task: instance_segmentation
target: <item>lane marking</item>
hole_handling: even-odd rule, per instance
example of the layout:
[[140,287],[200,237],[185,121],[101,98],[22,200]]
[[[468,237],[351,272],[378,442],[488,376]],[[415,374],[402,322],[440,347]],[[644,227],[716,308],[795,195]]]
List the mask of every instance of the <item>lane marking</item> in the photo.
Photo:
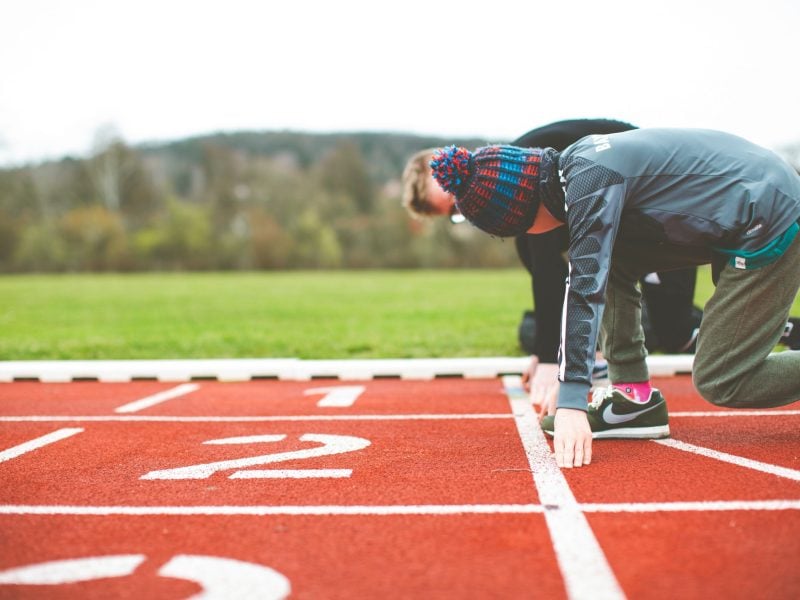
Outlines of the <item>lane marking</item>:
[[[124,416],[82,415],[38,415],[0,416],[0,422],[159,422],[192,423],[207,422],[211,423],[248,422],[359,421],[433,420],[490,419],[514,419],[513,415],[506,413],[469,413],[467,414],[412,414],[390,415],[286,415],[264,416],[183,416],[129,415]],[[800,411],[730,411],[726,412],[682,412],[670,413],[670,418],[677,417],[739,417],[800,416]]]
[[[353,421],[433,420],[488,419],[513,419],[513,415],[505,413],[433,414],[370,415],[285,415],[263,416],[192,416],[122,415],[118,416],[90,415],[34,415],[0,416],[0,422],[173,422],[178,423],[219,422],[223,423],[232,422]],[[781,416],[800,416],[800,411],[787,410],[785,411],[736,411],[714,412],[680,412],[670,413],[670,418],[677,417],[758,417]]]
[[[537,504],[510,504],[488,505],[471,505],[287,505],[283,506],[265,505],[234,506],[230,505],[195,506],[102,506],[50,505],[0,505],[0,515],[93,516],[332,516],[463,515],[476,514],[493,515],[516,514],[540,514],[559,511],[554,507]],[[684,502],[628,503],[597,503],[575,504],[576,508],[588,513],[635,513],[682,512],[769,511],[800,510],[800,500],[765,500],[761,501],[706,501]]]
[[142,415],[120,416],[77,416],[59,415],[37,416],[6,416],[0,417],[0,422],[148,422],[193,423],[203,422],[216,423],[246,422],[339,421],[390,421],[417,420],[512,419],[513,415],[506,413],[473,413],[469,414],[423,414],[389,415],[302,415],[270,416],[234,416],[228,417],[206,416],[146,416]]
[[[158,576],[193,581],[201,586],[202,593],[192,597],[210,600],[230,600],[254,598],[269,600],[284,600],[291,592],[291,582],[282,574],[267,566],[214,556],[190,555],[177,555],[170,559],[158,572]],[[11,585],[64,585],[133,575],[136,570],[147,558],[143,555],[106,555],[44,562],[0,571],[0,584]]]
[[200,584],[203,589],[202,593],[192,598],[211,600],[242,600],[256,598],[267,600],[283,600],[289,597],[291,590],[291,583],[283,574],[268,566],[215,556],[189,555],[179,555],[174,557],[158,571],[159,576],[188,580]]
[[53,432],[0,452],[0,463],[16,458],[24,454],[75,435],[84,431],[82,428],[64,428]]
[[146,409],[167,401],[187,394],[195,391],[201,387],[197,384],[190,383],[179,385],[175,387],[123,405],[114,410],[118,413],[131,413]]
[[563,474],[556,464],[530,401],[521,386],[521,378],[508,376],[503,378],[504,387],[509,400],[516,424],[533,476],[533,481],[541,502],[547,509],[544,513],[559,566],[569,598],[621,599],[625,596],[585,516],[575,498]]
[[366,390],[365,386],[360,385],[358,386],[346,386],[324,387],[308,389],[304,391],[304,396],[324,394],[324,397],[319,400],[317,404],[318,407],[351,407],[359,396]]
[[273,470],[261,470],[252,469],[244,471],[238,471],[230,476],[231,479],[253,479],[266,478],[273,479],[288,478],[292,479],[315,478],[349,478],[352,474],[352,469],[295,469]]
[[656,443],[675,449],[703,456],[754,470],[778,476],[796,481],[800,481],[800,471],[788,468],[761,462],[743,457],[726,453],[695,445],[673,439],[666,439],[662,440],[650,440]]
[[102,557],[93,557],[52,561],[10,569],[0,572],[0,584],[35,585],[56,585],[77,583],[98,579],[120,577],[131,575],[145,559],[145,555],[114,555]]
[[[307,433],[299,436],[299,441],[316,443],[322,445],[306,449],[271,453],[248,457],[153,471],[139,478],[144,480],[159,479],[173,480],[178,479],[204,479],[219,471],[236,470],[229,478],[258,478],[264,476],[262,470],[237,471],[241,468],[312,458],[357,452],[371,445],[371,441],[356,436]],[[228,445],[233,444],[251,444],[255,442],[279,442],[286,438],[286,434],[266,434],[268,435],[234,437],[202,442],[206,444]],[[348,469],[348,477],[353,471]]]
[[538,514],[544,512],[544,507],[537,504],[515,504],[511,505],[411,505],[365,506],[343,505],[272,506],[118,506],[18,505],[0,505],[0,515],[65,515],[100,516],[192,516],[196,515],[211,516],[219,515],[226,516],[328,516],[349,515],[366,516],[495,514]]
[[665,512],[707,512],[730,511],[766,511],[789,510],[800,510],[800,500],[767,500],[757,501],[711,501],[673,502],[601,504],[597,503],[591,503],[581,504],[583,512],[608,513],[642,513]]
[[686,411],[670,412],[668,417],[757,417],[780,416],[796,416],[800,415],[800,410],[773,410],[767,411],[763,410],[747,410],[725,411]]

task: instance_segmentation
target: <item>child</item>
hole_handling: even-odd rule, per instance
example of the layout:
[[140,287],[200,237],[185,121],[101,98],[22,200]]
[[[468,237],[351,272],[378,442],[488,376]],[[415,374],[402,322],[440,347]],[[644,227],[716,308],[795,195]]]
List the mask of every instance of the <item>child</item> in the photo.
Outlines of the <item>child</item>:
[[[540,235],[524,234],[514,237],[517,254],[531,277],[531,287],[535,311],[525,311],[519,327],[519,339],[522,349],[535,357],[537,363],[556,363],[560,334],[560,318],[568,266],[563,256],[567,249],[566,231],[562,228]],[[681,270],[650,274],[641,281],[645,307],[643,318],[647,350],[669,353],[693,353],[695,337],[703,313],[693,305],[696,276],[696,266]],[[456,222],[463,218],[456,209],[454,197],[440,188],[432,178],[429,164],[435,149],[416,152],[407,162],[402,179],[403,189],[402,204],[414,218],[449,217]],[[509,144],[521,147],[550,147],[560,151],[589,134],[615,133],[635,129],[630,123],[608,119],[574,119],[554,122],[532,129]]]
[[[788,314],[800,284],[800,242],[795,241],[800,217],[800,177],[777,155],[733,135],[707,130],[648,129],[586,137],[559,153],[551,148],[484,147],[472,154],[454,146],[439,152],[431,163],[433,175],[444,190],[454,194],[459,211],[478,228],[500,237],[542,233],[566,225],[569,236],[569,276],[562,319],[558,403],[555,417],[542,426],[553,431],[556,462],[564,468],[591,463],[591,436],[621,437],[634,430],[639,438],[669,435],[664,397],[650,385],[641,322],[641,294],[635,282],[646,273],[711,263],[716,291],[705,307],[693,368],[694,384],[703,397],[716,405],[740,408],[781,406],[800,399],[800,352],[770,353],[783,333]],[[602,320],[601,348],[609,366],[610,387],[586,403]]]

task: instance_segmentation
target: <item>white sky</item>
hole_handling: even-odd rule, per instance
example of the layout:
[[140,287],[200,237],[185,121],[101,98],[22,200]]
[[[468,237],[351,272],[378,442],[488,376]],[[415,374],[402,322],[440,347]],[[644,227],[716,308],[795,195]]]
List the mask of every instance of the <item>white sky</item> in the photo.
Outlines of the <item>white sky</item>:
[[730,131],[772,148],[800,141],[800,0],[546,0],[440,0],[391,2],[339,0],[228,0],[215,2],[183,0],[0,0],[0,165],[89,152],[97,129],[112,123],[128,143],[171,139],[222,130],[391,131],[507,140],[555,119],[587,117],[619,118],[641,126],[707,127]]

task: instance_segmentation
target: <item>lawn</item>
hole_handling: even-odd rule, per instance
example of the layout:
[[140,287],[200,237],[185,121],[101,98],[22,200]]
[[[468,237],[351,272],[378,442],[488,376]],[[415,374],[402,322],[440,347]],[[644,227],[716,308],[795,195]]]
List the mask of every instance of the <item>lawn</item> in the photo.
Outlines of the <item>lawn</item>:
[[[245,358],[279,357],[311,359],[346,358],[399,358],[513,356],[522,354],[517,345],[517,324],[530,299],[529,281],[523,269],[502,270],[348,271],[99,275],[32,275],[0,277],[0,360],[66,359]],[[702,305],[712,292],[707,269],[699,273],[697,303]],[[796,302],[794,314],[800,314],[800,303]]]
[[234,358],[274,357],[311,358],[379,358],[517,355],[516,327],[531,292],[523,269],[492,271],[359,271],[30,276],[0,276],[0,360],[53,359]]

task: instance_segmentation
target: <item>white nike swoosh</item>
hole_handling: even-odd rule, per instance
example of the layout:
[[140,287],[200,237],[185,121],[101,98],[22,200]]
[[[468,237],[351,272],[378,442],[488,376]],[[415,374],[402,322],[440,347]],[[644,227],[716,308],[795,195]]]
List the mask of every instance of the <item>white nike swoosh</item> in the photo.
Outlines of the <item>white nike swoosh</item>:
[[631,421],[639,416],[660,407],[660,403],[648,408],[630,413],[622,414],[617,414],[613,412],[613,404],[609,404],[603,412],[602,417],[605,422],[611,424],[619,424]]

